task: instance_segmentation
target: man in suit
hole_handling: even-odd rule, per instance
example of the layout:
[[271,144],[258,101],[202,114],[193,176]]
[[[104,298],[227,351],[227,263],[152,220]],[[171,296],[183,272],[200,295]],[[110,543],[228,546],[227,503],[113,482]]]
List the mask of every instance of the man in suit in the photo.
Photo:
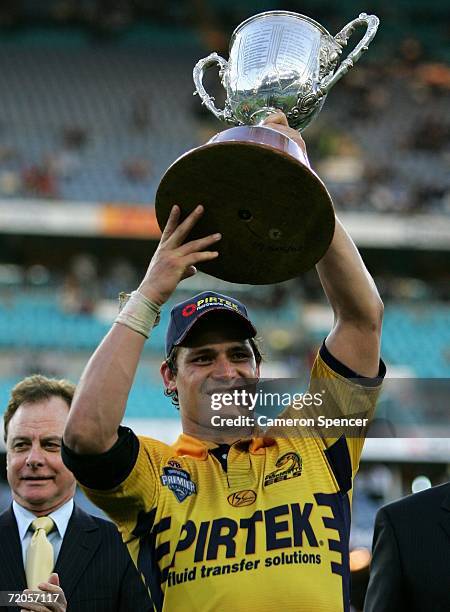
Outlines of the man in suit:
[[[115,526],[110,522],[90,515],[74,505],[75,478],[62,462],[60,450],[62,436],[75,389],[71,383],[35,375],[25,379],[14,387],[4,417],[5,441],[7,452],[7,475],[13,498],[12,505],[0,515],[0,591],[21,591],[27,588],[39,589],[48,593],[59,593],[59,601],[55,603],[20,603],[22,610],[65,611],[67,599],[67,612],[153,611],[149,596]],[[37,538],[41,547],[36,555]]]
[[450,605],[450,482],[412,495],[381,508],[376,516],[370,579],[363,612],[449,612]]

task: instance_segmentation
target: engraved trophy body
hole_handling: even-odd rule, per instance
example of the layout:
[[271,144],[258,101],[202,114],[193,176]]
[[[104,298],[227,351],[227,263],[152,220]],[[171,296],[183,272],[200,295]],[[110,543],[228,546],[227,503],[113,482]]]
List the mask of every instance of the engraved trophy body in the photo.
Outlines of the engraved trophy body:
[[[277,130],[257,125],[273,112],[283,110],[291,128],[301,131],[318,115],[331,87],[347,72],[367,49],[377,30],[379,21],[376,16],[363,14],[348,24],[334,37],[321,25],[309,17],[286,11],[269,11],[249,18],[237,27],[232,36],[228,62],[214,52],[198,62],[193,73],[196,90],[205,106],[220,120],[235,126],[217,134],[208,143],[183,155],[168,169],[159,186],[156,198],[156,214],[161,228],[165,225],[172,203],[180,204],[185,217],[199,202],[205,206],[205,214],[191,235],[192,239],[216,230],[222,233],[219,258],[200,267],[205,272],[232,282],[263,284],[287,280],[312,267],[325,253],[333,236],[335,219],[331,198],[323,183],[310,167],[307,157],[295,141]],[[205,70],[216,64],[227,95],[224,108],[218,109],[202,84]],[[339,65],[343,49],[355,27],[366,26],[365,36]]]

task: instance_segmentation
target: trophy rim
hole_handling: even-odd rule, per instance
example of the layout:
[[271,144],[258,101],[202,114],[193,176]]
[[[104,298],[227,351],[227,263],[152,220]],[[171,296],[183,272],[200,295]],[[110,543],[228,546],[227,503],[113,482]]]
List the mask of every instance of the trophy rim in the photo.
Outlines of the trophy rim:
[[231,36],[229,48],[231,51],[231,48],[237,35],[241,29],[249,23],[262,17],[277,16],[289,16],[299,18],[299,20],[307,21],[318,28],[322,33],[328,36],[332,35],[327,31],[325,27],[311,17],[292,11],[278,10],[274,10],[272,11],[265,11],[252,16],[248,18],[239,24],[234,30]]

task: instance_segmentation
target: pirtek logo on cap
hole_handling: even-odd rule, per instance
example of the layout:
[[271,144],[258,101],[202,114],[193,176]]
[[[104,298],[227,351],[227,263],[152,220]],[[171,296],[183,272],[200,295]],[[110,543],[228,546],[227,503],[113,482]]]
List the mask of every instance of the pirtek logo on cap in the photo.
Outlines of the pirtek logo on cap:
[[187,304],[182,311],[182,317],[188,317],[193,315],[196,311],[201,310],[209,306],[216,306],[219,304],[226,307],[239,311],[238,305],[233,302],[214,296],[204,298],[194,303]]

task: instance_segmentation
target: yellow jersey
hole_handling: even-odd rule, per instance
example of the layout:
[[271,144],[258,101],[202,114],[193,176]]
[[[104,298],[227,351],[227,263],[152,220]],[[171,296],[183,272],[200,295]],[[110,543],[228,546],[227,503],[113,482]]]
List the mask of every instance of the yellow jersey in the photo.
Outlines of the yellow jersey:
[[[294,428],[287,428],[281,436],[269,431],[262,437],[239,440],[226,449],[222,456],[222,446],[182,434],[172,446],[147,437],[138,437],[135,466],[121,483],[109,490],[82,487],[89,498],[107,513],[118,526],[129,552],[149,589],[156,610],[174,612],[220,612],[275,609],[299,612],[344,612],[349,610],[350,600],[349,544],[352,480],[357,470],[364,441],[364,431],[353,437],[343,435],[301,434]],[[325,403],[343,415],[361,414],[372,415],[380,388],[378,379],[370,387],[337,372],[331,355],[326,363],[319,353],[312,369],[310,389],[326,387]],[[299,417],[290,406],[282,416]]]

